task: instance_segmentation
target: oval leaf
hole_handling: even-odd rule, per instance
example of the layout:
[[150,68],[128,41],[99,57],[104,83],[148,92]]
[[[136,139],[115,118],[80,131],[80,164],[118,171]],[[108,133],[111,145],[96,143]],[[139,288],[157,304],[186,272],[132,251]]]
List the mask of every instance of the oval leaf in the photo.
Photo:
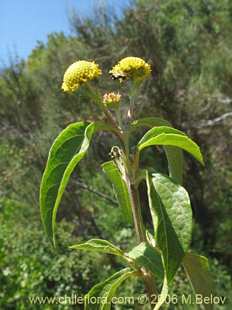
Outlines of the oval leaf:
[[167,213],[181,245],[183,247],[184,251],[188,250],[191,239],[192,229],[192,212],[190,200],[188,193],[183,187],[178,184],[174,183],[170,178],[158,173],[154,173],[156,174],[152,174],[152,181],[156,191],[158,194]]
[[106,240],[96,239],[92,239],[84,243],[74,245],[70,247],[71,249],[82,250],[92,251],[97,252],[111,254],[123,257],[124,255],[123,251],[119,248],[114,245],[113,244]]
[[147,172],[147,178],[146,178],[148,190],[149,205],[152,217],[156,243],[157,241],[157,247],[160,249],[166,274],[168,283],[172,280],[175,274],[181,263],[182,259],[184,255],[184,252],[174,228],[171,222],[165,207],[163,204],[161,199],[157,192],[156,192],[154,179],[150,177]]
[[54,234],[57,210],[71,174],[78,163],[85,155],[89,146],[89,144],[95,129],[95,123],[90,124],[82,122],[78,122],[70,125],[60,133],[54,142],[50,150],[46,167],[42,179],[40,189],[40,204],[41,216],[46,232],[50,239],[55,243],[55,238]]
[[138,150],[140,151],[147,147],[156,145],[173,146],[180,148],[188,152],[189,153],[199,161],[203,164],[203,159],[199,146],[189,138],[182,132],[176,129],[170,127],[164,126],[160,126],[162,127],[157,127],[153,128],[146,133],[143,138],[139,141],[138,146]]
[[156,127],[152,128],[144,134],[144,135],[141,139],[138,144],[138,146],[148,141],[149,139],[154,138],[158,136],[163,133],[168,134],[178,134],[186,136],[185,133],[184,133],[181,131],[172,127],[166,126],[159,126],[161,127]]
[[163,284],[159,300],[154,309],[154,310],[158,310],[162,305],[165,301],[168,295],[168,287],[176,273],[181,264],[184,254],[184,252],[173,227],[166,210],[159,195],[157,194],[153,180],[147,172],[146,180],[148,191],[149,206],[151,212],[154,229],[154,233],[157,246],[160,250],[163,264],[164,268],[164,275]]
[[[176,182],[180,184],[182,184],[183,180],[183,166],[184,162],[183,155],[183,151],[180,149],[176,147],[172,146],[164,146],[164,148],[168,163],[169,176]],[[170,123],[167,121],[161,118],[152,117],[148,117],[146,118],[140,119],[133,122],[130,129],[132,131],[139,127],[144,127],[151,128],[159,126],[165,126],[172,127]]]

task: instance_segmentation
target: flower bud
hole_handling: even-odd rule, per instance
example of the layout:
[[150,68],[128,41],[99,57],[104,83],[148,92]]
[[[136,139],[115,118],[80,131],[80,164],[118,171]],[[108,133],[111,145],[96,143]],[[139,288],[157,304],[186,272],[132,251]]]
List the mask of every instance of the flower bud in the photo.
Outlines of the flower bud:
[[121,96],[119,93],[112,92],[104,94],[103,99],[103,101],[104,105],[108,107],[108,108],[117,109],[118,109],[120,104]]

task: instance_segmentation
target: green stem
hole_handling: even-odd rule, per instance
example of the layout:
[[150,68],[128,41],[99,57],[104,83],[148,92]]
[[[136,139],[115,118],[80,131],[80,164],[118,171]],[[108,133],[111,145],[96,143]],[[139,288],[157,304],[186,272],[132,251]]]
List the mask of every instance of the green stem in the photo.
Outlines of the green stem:
[[116,111],[117,121],[118,119],[119,126],[121,129],[122,131],[123,127],[122,120],[120,109],[118,108]]
[[[144,242],[148,241],[147,240],[143,223],[143,219],[142,219],[140,202],[138,189],[136,188],[134,184],[130,184],[130,191],[132,206],[132,210],[135,227],[137,238],[139,243]],[[156,295],[157,291],[153,274],[148,270],[145,269],[147,268],[142,268],[143,279],[145,284],[146,289],[150,302],[154,299],[154,295]]]
[[130,154],[129,145],[129,136],[128,132],[124,132],[124,147],[127,160],[129,159],[129,154],[130,156],[129,152]]
[[142,218],[140,202],[139,195],[138,191],[134,183],[130,183],[132,182],[129,180],[128,184],[131,201],[133,218],[136,232],[137,239],[139,243],[146,241],[146,236]]
[[131,95],[129,95],[129,104],[128,115],[127,115],[130,121],[131,120],[133,119],[134,111],[134,103],[135,99],[133,94]]
[[[143,242],[147,242],[147,240],[142,217],[140,200],[138,188],[135,184],[133,179],[131,181],[129,177],[127,182],[131,201],[133,218],[134,222],[137,239],[139,243]],[[157,291],[153,274],[148,270],[145,269],[147,268],[142,268],[143,277],[145,285],[150,302],[154,299],[154,295],[157,294]]]
[[[111,113],[104,105],[99,97],[97,99],[100,108],[102,109],[108,120],[115,129],[115,133],[116,133],[125,151],[124,163],[126,174],[126,182],[127,184],[131,202],[133,218],[137,239],[139,243],[143,242],[147,242],[147,240],[141,212],[140,198],[139,196],[138,187],[136,184],[136,175],[138,170],[139,160],[138,154],[137,153],[134,159],[136,163],[132,163],[130,159],[129,140],[129,132],[124,132],[122,128],[121,119],[119,115],[118,116],[119,126]],[[151,302],[153,296],[157,293],[153,275],[150,271],[145,268],[142,268],[142,274],[147,292]],[[135,94],[132,92],[130,95],[130,109],[132,114],[134,104]]]

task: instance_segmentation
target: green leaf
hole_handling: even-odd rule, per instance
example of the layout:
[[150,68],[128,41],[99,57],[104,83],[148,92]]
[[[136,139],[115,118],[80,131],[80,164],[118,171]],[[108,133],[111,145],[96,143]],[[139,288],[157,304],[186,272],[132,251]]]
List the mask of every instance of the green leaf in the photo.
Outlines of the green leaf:
[[124,255],[123,251],[119,248],[114,245],[108,241],[99,239],[92,239],[84,243],[73,245],[70,247],[71,249],[80,250],[84,250],[97,252],[111,254],[123,257]]
[[123,274],[119,277],[110,283],[106,285],[102,291],[102,292],[101,296],[108,302],[101,306],[100,310],[109,310],[111,309],[111,305],[110,303],[112,299],[113,296],[115,295],[118,288],[124,281],[130,277],[135,275],[135,272],[130,270],[129,270]]
[[176,183],[181,184],[183,183],[183,166],[184,164],[183,151],[176,147],[170,146],[164,146],[164,148],[166,155],[168,163],[169,176],[173,179]]
[[145,242],[143,242],[134,248],[129,252],[125,254],[134,261],[136,266],[140,267],[138,268],[144,267],[149,270],[160,278],[162,279],[164,275],[162,261],[160,253],[157,249]]
[[109,161],[102,164],[102,168],[105,173],[112,184],[113,184],[116,195],[119,203],[128,222],[132,223],[132,215],[131,204],[128,189],[126,183],[122,177],[120,172],[118,168],[114,162],[113,161]]
[[56,217],[57,210],[71,174],[78,163],[85,155],[87,151],[93,134],[95,130],[95,124],[93,123],[87,124],[82,122],[78,122],[68,126],[68,127],[61,132],[55,140],[50,150],[46,167],[42,178],[40,190],[40,204],[41,216],[46,232],[51,240],[53,236],[53,241],[55,245],[55,237],[54,233],[55,229]]
[[168,287],[176,273],[177,270],[181,264],[184,254],[184,252],[173,227],[168,215],[165,207],[162,202],[162,201],[155,189],[154,179],[150,177],[148,173],[146,178],[148,191],[149,204],[153,222],[155,238],[157,245],[161,252],[161,255],[164,268],[164,275],[163,284],[159,300],[154,309],[157,310],[160,308],[165,301],[168,295]]
[[189,153],[199,161],[203,164],[203,159],[199,146],[189,138],[182,132],[176,129],[170,127],[164,126],[160,126],[162,127],[157,127],[153,128],[147,132],[139,142],[138,145],[138,150],[140,151],[147,147],[156,145],[173,146],[180,148],[188,152]]
[[[210,297],[212,293],[213,289],[212,288],[212,280],[209,271],[208,263],[208,259],[206,257],[191,253],[186,253],[184,258],[183,261],[183,265],[186,272],[194,290],[196,294],[200,294],[204,297]],[[203,304],[204,308],[207,309],[213,309],[213,305],[209,304]]]
[[[180,184],[184,183],[183,182],[183,166],[184,162],[183,155],[183,151],[180,149],[176,147],[172,146],[164,146],[164,148],[168,162],[169,176],[176,182]],[[159,126],[167,126],[172,127],[170,123],[167,121],[161,118],[152,117],[148,117],[146,118],[140,119],[133,122],[130,129],[132,131],[139,127],[144,127],[151,128]]]
[[165,133],[166,134],[177,134],[186,136],[185,133],[184,133],[181,131],[172,127],[164,126],[159,126],[161,127],[156,127],[152,128],[144,134],[144,135],[139,142],[138,145],[139,146],[144,143],[145,143],[152,138],[154,138],[160,135],[161,134]]
[[[132,271],[130,268],[126,268],[116,273],[104,281],[94,286],[85,296],[85,310],[110,310],[111,308],[111,302],[112,298],[115,294],[119,286],[128,278],[136,275],[136,272]],[[95,304],[91,303],[91,298],[94,297],[99,298],[99,303]]]
[[188,193],[183,187],[178,184],[173,182],[170,178],[158,173],[154,173],[156,174],[152,174],[152,181],[156,191],[161,199],[162,203],[165,208],[169,218],[176,233],[179,241],[184,250],[187,251],[189,247],[191,239],[192,231],[192,212],[190,200]]
[[150,208],[153,222],[155,235],[155,239],[157,243],[157,247],[161,250],[163,262],[167,278],[168,283],[172,280],[175,274],[181,263],[184,253],[181,245],[179,241],[176,233],[167,213],[165,206],[164,206],[160,197],[157,193],[155,189],[155,183],[154,178],[152,178],[147,174],[147,181],[149,204]]

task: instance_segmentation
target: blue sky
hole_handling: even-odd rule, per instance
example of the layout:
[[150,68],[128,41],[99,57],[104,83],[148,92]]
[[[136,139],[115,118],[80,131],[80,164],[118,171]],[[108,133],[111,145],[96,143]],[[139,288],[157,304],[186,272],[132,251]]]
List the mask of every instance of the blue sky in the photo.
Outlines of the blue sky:
[[70,26],[68,17],[72,9],[74,7],[80,16],[91,16],[97,6],[106,5],[114,8],[118,15],[122,9],[129,5],[130,1],[128,0],[0,0],[0,64],[7,64],[9,61],[9,53],[13,58],[16,54],[21,58],[26,58],[35,45],[37,41],[46,41],[47,34],[54,31],[62,31],[67,34],[70,33]]

